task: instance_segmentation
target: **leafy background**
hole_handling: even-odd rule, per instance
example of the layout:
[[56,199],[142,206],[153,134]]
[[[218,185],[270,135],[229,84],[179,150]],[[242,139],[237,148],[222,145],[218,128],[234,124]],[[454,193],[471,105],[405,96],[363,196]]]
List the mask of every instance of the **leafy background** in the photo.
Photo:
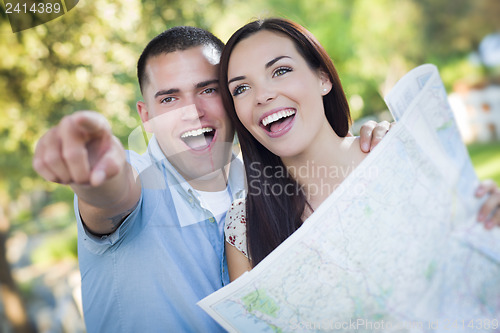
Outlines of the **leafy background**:
[[[32,169],[31,160],[37,139],[65,115],[84,109],[96,110],[106,115],[111,122],[115,133],[127,147],[127,136],[141,123],[134,108],[136,101],[141,99],[136,78],[136,62],[143,48],[152,37],[173,25],[195,25],[212,31],[224,41],[240,26],[255,18],[274,16],[287,17],[307,27],[324,45],[337,66],[356,120],[368,116],[388,117],[382,96],[408,70],[428,61],[438,66],[447,89],[451,92],[458,83],[473,86],[484,85],[498,78],[498,69],[487,68],[471,58],[483,37],[500,29],[500,2],[496,0],[264,0],[245,1],[235,0],[162,1],[152,0],[113,0],[81,1],[70,12],[48,23],[17,33],[12,33],[3,2],[0,15],[0,305],[0,329],[22,332],[37,329],[41,331],[85,331],[80,322],[66,324],[63,315],[55,314],[66,294],[59,295],[56,287],[46,287],[55,281],[78,281],[76,258],[76,230],[72,208],[72,193],[68,188],[44,182]],[[495,143],[470,145],[470,151],[480,177],[495,178],[500,183],[500,144]],[[61,274],[50,280],[55,266]],[[67,303],[72,305],[79,296],[71,296]]]

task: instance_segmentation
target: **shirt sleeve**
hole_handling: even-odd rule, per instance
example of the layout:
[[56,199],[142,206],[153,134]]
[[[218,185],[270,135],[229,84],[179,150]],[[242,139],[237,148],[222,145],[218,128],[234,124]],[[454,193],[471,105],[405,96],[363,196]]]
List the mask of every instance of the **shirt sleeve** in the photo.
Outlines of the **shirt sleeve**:
[[241,252],[248,258],[249,258],[247,247],[246,236],[246,220],[245,199],[236,199],[232,204],[227,214],[225,228],[225,236],[226,242],[235,247]]
[[[137,226],[133,226],[134,222],[142,218],[141,213],[144,192],[141,188],[141,194],[137,205],[132,212],[120,225],[113,233],[100,237],[92,234],[87,228],[84,223],[79,212],[78,199],[75,193],[74,198],[74,210],[77,223],[79,243],[83,245],[88,251],[94,254],[99,255],[103,254],[110,249],[118,244],[130,230]],[[127,160],[136,170],[139,173],[152,164],[149,159],[132,151],[126,151],[127,156]]]

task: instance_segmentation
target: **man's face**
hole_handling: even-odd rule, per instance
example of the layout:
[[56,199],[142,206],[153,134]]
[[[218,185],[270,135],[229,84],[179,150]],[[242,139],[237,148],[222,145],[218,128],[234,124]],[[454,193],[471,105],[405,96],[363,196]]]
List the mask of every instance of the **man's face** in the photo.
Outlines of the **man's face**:
[[223,107],[219,92],[219,86],[217,78],[217,68],[218,58],[212,47],[200,46],[185,50],[159,55],[148,59],[145,70],[147,77],[143,93],[144,102],[138,102],[137,107],[145,128],[149,132],[154,133],[164,154],[174,166],[188,181],[202,177],[209,178],[212,173],[219,170],[229,162],[234,134],[234,130]]

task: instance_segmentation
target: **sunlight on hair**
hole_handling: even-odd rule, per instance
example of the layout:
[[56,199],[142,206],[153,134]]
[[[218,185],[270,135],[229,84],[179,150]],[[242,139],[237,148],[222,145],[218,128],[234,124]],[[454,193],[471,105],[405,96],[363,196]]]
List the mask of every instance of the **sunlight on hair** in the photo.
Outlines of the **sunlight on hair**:
[[215,65],[219,64],[220,60],[221,53],[212,45],[205,45],[202,52],[207,59],[210,64]]

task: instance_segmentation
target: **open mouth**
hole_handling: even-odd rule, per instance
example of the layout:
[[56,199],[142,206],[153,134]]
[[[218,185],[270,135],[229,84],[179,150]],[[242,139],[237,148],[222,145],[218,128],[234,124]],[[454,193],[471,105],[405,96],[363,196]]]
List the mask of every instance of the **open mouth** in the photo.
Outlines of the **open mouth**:
[[261,121],[261,125],[267,132],[276,134],[280,132],[289,127],[294,118],[296,111],[292,109],[285,109],[287,110],[282,110],[265,117]]
[[211,145],[212,141],[213,141],[215,136],[216,130],[210,127],[204,127],[199,129],[187,131],[181,135],[181,139],[187,146],[193,150],[203,150]]

